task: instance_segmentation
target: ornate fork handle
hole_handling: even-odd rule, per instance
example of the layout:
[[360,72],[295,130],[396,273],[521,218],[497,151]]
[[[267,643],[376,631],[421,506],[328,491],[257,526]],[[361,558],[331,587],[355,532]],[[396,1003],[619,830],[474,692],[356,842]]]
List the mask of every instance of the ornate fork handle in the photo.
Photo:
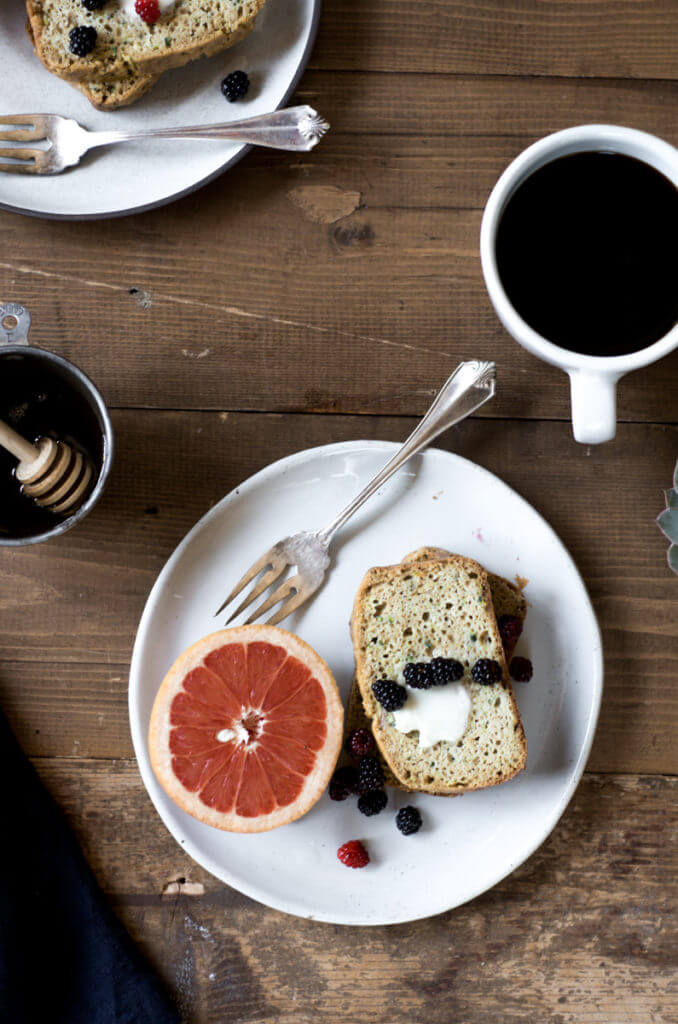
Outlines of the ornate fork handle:
[[90,148],[147,138],[180,140],[185,139],[227,140],[285,150],[307,151],[313,148],[330,127],[311,106],[304,105],[285,109],[235,122],[212,125],[200,125],[177,128],[119,131],[89,132],[88,143]]
[[436,437],[475,411],[494,395],[496,382],[496,368],[493,362],[468,361],[460,364],[438,394],[428,411],[402,446],[383,468],[337,517],[316,536],[323,545],[328,546],[333,536],[392,475],[410,458],[428,446]]

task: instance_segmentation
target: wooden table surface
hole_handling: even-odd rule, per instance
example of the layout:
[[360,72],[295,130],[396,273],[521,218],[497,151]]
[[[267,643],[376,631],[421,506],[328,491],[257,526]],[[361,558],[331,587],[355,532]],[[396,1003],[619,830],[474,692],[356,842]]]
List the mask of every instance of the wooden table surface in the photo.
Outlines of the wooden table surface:
[[[678,143],[678,4],[673,0],[326,0],[317,44],[295,99],[316,105],[333,125],[329,136],[311,156],[254,152],[219,181],[166,209],[105,223],[51,223],[0,213],[0,296],[25,303],[34,315],[33,340],[76,362],[96,380],[111,408],[118,442],[116,466],[103,502],[81,527],[54,542],[0,554],[0,702],[46,783],[68,814],[96,874],[125,924],[175,993],[187,1021],[250,1024],[446,1024],[520,1022],[641,1024],[677,1021],[678,582],[665,565],[666,543],[654,524],[678,454],[677,354],[621,383],[617,440],[599,448],[578,447],[571,438],[566,378],[513,344],[497,321],[484,291],[478,253],[479,220],[489,190],[504,166],[538,136],[576,123],[597,121],[631,125]],[[457,911],[410,925],[368,929],[341,928],[284,916],[226,888],[190,861],[165,830],[144,791],[133,756],[126,707],[128,667],[137,622],[153,580],[184,532],[223,494],[272,460],[311,445],[355,438],[403,439],[456,362],[467,357],[494,358],[500,366],[499,397],[441,443],[496,472],[546,515],[574,556],[590,589],[605,635],[606,679],[601,718],[586,775],[559,825],[537,854],[496,888]]]

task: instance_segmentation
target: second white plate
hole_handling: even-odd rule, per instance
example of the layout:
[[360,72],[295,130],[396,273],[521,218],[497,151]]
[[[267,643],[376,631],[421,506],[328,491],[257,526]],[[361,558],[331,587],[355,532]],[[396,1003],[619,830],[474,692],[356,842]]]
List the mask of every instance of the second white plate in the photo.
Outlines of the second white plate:
[[[511,489],[487,471],[453,454],[433,449],[414,459],[365,506],[333,544],[334,565],[325,585],[308,606],[282,624],[310,643],[330,665],[346,699],[352,678],[353,659],[347,619],[361,577],[370,566],[396,563],[406,553],[423,545],[435,545],[476,558],[490,570],[511,579],[517,574],[530,579],[527,595],[532,605],[518,651],[533,658],[535,673],[532,683],[515,687],[528,741],[528,769],[510,783],[452,800],[389,792],[389,807],[374,819],[361,816],[353,800],[335,804],[325,795],[304,819],[272,832],[246,836],[222,833],[191,818],[171,802],[155,780],[148,757],[147,732],[152,703],[165,672],[183,649],[221,624],[212,617],[225,595],[246,568],[276,539],[302,529],[322,527],[359,491],[397,449],[392,443],[349,442],[308,450],[271,465],[227,496],[196,525],[169,560],[151,593],[141,621],[133,655],[129,695],[132,736],[143,780],[160,816],[179,843],[201,865],[228,884],[270,906],[305,917],[346,924],[380,924],[406,921],[445,911],[481,894],[522,863],[543,841],[561,816],[581,776],[594,734],[602,692],[602,656],[599,628],[583,583],[566,549],[540,515]],[[366,841],[372,861],[364,870],[348,870],[336,859],[336,848],[353,837]],[[419,834],[405,838],[394,827],[395,810],[410,802],[420,808],[425,823]]]
[[[288,101],[307,62],[315,36],[321,0],[268,0],[249,36],[242,43],[209,60],[203,59],[166,73],[148,94],[131,107],[109,112],[97,112],[80,92],[47,71],[34,54],[26,32],[25,4],[0,2],[0,67],[2,71],[1,114],[54,113],[73,118],[92,130],[153,128],[227,122],[274,110]],[[182,142],[144,141],[101,150],[87,157],[79,167],[52,178],[0,173],[0,208],[52,218],[93,219],[124,215],[163,205],[197,189],[230,167],[245,151],[247,147],[228,142],[198,141]],[[247,97],[235,103],[226,102],[219,89],[223,76],[236,69],[246,70],[252,82]]]

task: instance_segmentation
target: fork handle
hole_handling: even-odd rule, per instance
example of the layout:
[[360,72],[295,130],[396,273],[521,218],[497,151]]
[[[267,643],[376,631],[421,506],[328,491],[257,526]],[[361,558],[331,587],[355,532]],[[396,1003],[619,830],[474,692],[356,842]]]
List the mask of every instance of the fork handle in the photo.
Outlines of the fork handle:
[[318,534],[318,539],[327,547],[334,535],[391,476],[400,469],[407,460],[424,449],[439,435],[474,412],[494,395],[496,382],[496,367],[493,362],[467,361],[461,363],[448,379],[434,400],[428,411],[402,446],[383,468],[335,519]]
[[301,105],[242,120],[223,124],[190,126],[177,128],[119,131],[89,132],[88,144],[93,147],[143,139],[187,140],[194,139],[235,141],[277,149],[295,151],[306,151],[311,150],[330,127],[311,106]]

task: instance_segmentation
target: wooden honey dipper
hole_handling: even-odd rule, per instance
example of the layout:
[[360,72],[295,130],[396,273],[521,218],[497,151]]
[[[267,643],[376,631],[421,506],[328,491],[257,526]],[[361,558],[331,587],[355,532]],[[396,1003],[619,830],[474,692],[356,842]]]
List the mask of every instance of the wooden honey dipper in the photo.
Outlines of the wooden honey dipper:
[[17,481],[21,484],[23,493],[34,500],[40,506],[60,515],[70,515],[81,505],[89,489],[94,473],[92,465],[88,459],[63,441],[55,441],[47,437],[41,437],[36,446],[27,441],[5,422],[0,419],[0,444],[19,460],[15,473]]

